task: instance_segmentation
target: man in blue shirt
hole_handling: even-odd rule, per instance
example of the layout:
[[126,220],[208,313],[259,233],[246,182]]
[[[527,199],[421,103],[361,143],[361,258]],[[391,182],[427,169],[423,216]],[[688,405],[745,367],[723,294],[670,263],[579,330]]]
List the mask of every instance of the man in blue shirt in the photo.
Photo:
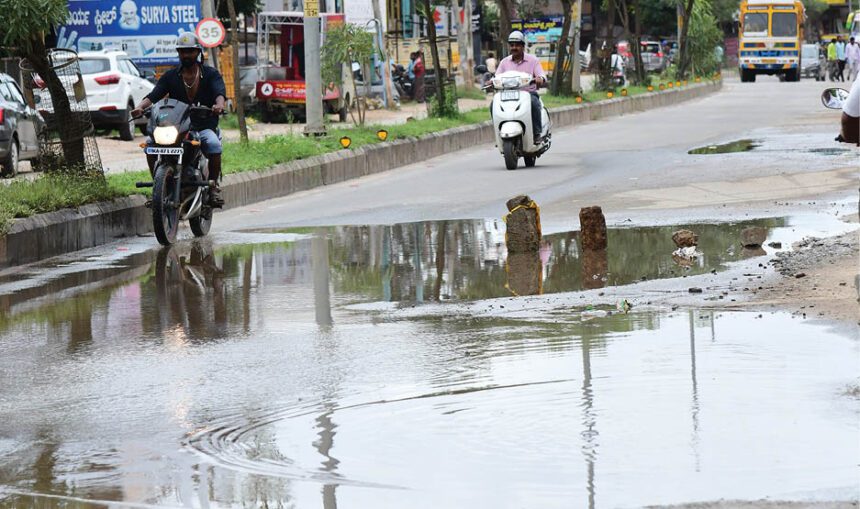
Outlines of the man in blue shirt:
[[838,70],[838,76],[840,81],[845,81],[844,75],[844,71],[846,64],[846,51],[845,44],[842,40],[841,36],[837,36],[835,45],[837,54]]
[[[132,116],[139,117],[146,108],[168,96],[173,99],[190,104],[212,107],[212,116],[204,119],[193,118],[192,128],[200,134],[202,151],[208,160],[209,179],[216,183],[209,194],[211,207],[222,208],[224,203],[218,184],[221,173],[221,165],[222,143],[217,133],[219,116],[225,110],[226,98],[226,88],[222,76],[215,68],[202,65],[202,49],[193,33],[185,32],[178,37],[176,47],[181,65],[164,73],[153,89],[132,112]],[[147,156],[151,175],[154,171],[155,156]]]

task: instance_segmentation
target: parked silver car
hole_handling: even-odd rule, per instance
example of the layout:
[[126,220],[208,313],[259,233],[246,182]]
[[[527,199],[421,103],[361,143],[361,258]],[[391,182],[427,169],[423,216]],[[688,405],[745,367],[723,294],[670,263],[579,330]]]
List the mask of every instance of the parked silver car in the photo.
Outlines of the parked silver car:
[[18,165],[20,161],[34,159],[39,156],[39,135],[45,128],[45,123],[38,111],[26,104],[24,97],[18,85],[11,76],[0,73],[0,177],[14,177],[18,171]]

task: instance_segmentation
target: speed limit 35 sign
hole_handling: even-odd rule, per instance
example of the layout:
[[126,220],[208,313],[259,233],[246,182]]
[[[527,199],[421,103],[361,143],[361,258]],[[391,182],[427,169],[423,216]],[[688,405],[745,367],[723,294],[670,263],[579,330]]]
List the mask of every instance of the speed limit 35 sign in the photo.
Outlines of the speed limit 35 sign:
[[196,28],[196,33],[199,43],[206,48],[213,48],[218,46],[224,41],[226,34],[225,28],[221,22],[214,18],[203,18],[198,24]]

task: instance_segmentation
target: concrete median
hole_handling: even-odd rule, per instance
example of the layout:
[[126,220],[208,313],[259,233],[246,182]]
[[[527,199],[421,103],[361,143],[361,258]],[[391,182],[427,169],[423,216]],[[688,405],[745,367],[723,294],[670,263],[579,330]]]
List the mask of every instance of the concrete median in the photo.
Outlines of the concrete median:
[[[311,189],[386,171],[468,148],[493,142],[495,136],[488,121],[480,124],[454,128],[411,139],[404,139],[321,155],[306,159],[277,165],[265,171],[252,171],[225,176],[222,188],[225,201],[232,207],[238,207]],[[65,253],[97,246],[120,238],[145,234],[151,231],[151,215],[142,196],[133,196],[108,202],[43,214],[14,221],[7,235],[0,237],[0,268],[25,264]],[[683,88],[550,109],[550,114],[555,128],[676,104],[718,91],[723,83],[718,82],[693,84]]]

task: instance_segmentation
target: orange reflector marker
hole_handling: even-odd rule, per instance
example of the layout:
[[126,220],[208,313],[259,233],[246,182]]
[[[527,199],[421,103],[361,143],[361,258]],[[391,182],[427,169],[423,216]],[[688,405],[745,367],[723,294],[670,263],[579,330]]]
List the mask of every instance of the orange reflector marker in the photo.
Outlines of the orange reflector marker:
[[651,85],[650,84],[647,88],[648,93],[649,92],[652,92],[654,89],[655,88]]
[[196,140],[193,140],[189,142],[192,146],[196,146],[194,147],[200,146],[201,142]]
[[142,143],[140,143],[139,146],[141,148],[146,148],[147,146],[148,145],[144,142]]
[[626,88],[625,88],[621,90],[621,95],[626,97],[628,94],[628,92]]
[[577,96],[575,100],[577,104],[582,103],[583,99],[581,96]]
[[388,136],[388,131],[383,129],[379,129],[376,134],[379,140],[382,141],[386,141]]
[[663,89],[664,91],[666,87],[664,83],[663,85],[662,82],[659,86],[659,88],[662,92]]
[[351,139],[346,136],[344,136],[339,139],[339,141],[342,147],[346,149],[350,147],[351,143]]
[[612,98],[614,97],[614,93],[610,91],[608,93],[607,91],[606,97],[611,99]]

